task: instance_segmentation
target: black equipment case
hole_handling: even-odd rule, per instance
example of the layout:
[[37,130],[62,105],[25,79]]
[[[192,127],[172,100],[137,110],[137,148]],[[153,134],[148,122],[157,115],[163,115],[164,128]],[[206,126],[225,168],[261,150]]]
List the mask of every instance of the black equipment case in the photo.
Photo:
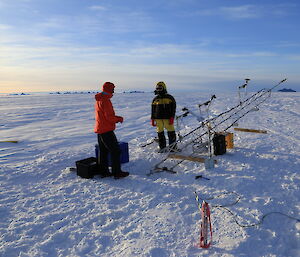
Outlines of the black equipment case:
[[92,157],[77,161],[76,162],[77,175],[83,178],[93,178],[95,174],[97,174],[99,167],[97,163],[97,159],[95,157]]
[[226,142],[225,135],[221,133],[216,133],[215,135],[214,133],[213,141],[214,155],[222,155],[226,153]]

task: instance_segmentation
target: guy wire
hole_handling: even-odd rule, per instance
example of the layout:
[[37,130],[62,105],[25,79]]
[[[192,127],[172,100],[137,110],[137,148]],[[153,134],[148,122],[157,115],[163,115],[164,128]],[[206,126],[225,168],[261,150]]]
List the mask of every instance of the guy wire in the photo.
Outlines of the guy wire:
[[238,216],[231,211],[231,210],[227,208],[236,204],[240,201],[241,197],[240,195],[235,192],[225,192],[214,197],[208,198],[205,199],[198,196],[197,192],[195,192],[196,198],[196,202],[197,200],[199,210],[201,211],[201,209],[199,199],[206,202],[207,201],[213,200],[220,197],[220,196],[232,194],[235,194],[237,197],[236,201],[232,203],[225,205],[211,205],[212,208],[223,209],[227,211],[228,213],[232,215],[234,220],[237,225],[244,228],[248,228],[257,226],[261,225],[266,217],[272,214],[278,214],[284,216],[288,218],[297,221],[295,222],[300,222],[300,219],[291,216],[281,212],[275,211],[264,214],[257,223],[249,224],[247,224],[245,225],[238,222],[237,219]]

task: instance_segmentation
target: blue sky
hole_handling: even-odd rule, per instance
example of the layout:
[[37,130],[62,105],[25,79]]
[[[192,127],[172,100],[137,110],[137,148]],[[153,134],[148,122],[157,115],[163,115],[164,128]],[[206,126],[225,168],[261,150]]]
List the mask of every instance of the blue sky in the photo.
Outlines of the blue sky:
[[133,0],[0,0],[0,93],[12,92],[80,90],[97,90],[104,81],[113,81],[119,90],[153,90],[157,81],[165,81],[170,91],[177,90],[232,91],[247,78],[251,79],[250,85],[253,90],[272,86],[284,78],[289,78],[284,86],[300,91],[300,41],[299,24],[300,2],[296,0],[279,1],[275,0],[254,1],[230,0],[155,0],[147,1]]

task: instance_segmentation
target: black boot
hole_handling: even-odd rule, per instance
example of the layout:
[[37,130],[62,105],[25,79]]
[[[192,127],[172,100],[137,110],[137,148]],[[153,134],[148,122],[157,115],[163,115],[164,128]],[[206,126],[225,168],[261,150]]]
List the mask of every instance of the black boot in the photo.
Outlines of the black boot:
[[163,150],[166,146],[166,140],[164,132],[159,132],[158,135],[158,142],[160,150]]
[[129,176],[129,172],[121,171],[120,171],[116,173],[115,172],[114,177],[116,179],[123,178]]
[[177,150],[176,138],[176,134],[175,131],[168,131],[168,135],[170,150],[172,152],[176,152]]

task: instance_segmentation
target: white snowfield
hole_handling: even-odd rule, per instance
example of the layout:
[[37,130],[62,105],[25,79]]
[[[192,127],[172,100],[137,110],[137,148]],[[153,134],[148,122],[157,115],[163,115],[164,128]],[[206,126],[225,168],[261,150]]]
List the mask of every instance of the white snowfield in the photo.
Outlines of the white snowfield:
[[[0,142],[0,256],[6,257],[45,256],[78,256],[125,257],[129,256],[154,257],[239,256],[272,256],[293,257],[300,256],[300,223],[295,220],[300,218],[300,194],[299,190],[300,154],[300,93],[275,93],[261,106],[259,111],[250,113],[238,122],[241,128],[267,130],[268,134],[248,133],[234,131],[234,148],[228,150],[225,155],[215,156],[218,162],[214,169],[206,170],[203,163],[185,161],[175,168],[176,174],[163,172],[147,176],[150,170],[163,156],[157,152],[156,142],[144,148],[139,146],[156,136],[156,131],[150,124],[150,109],[153,93],[139,93],[125,94],[117,93],[112,99],[116,114],[124,117],[124,123],[117,125],[116,134],[118,139],[129,143],[130,162],[122,165],[123,170],[131,172],[129,177],[118,180],[96,176],[92,179],[79,178],[69,167],[75,167],[75,162],[95,155],[96,136],[94,132],[94,94],[0,96],[0,141],[16,140],[20,143]],[[195,190],[201,198],[215,198],[210,201],[213,236],[212,246],[208,249],[198,248],[199,239],[200,215],[195,197]],[[210,94],[196,93],[177,94],[170,92],[177,99],[177,115],[184,106],[198,113],[197,105],[209,99]],[[220,113],[238,103],[237,93],[223,95],[219,93],[211,106],[211,115]],[[187,129],[197,127],[199,121],[193,116],[188,116],[182,120],[181,127]],[[291,217],[276,213],[269,214],[260,225],[248,228],[237,225],[235,218],[242,226],[259,223],[263,215],[271,212],[280,212]],[[241,198],[236,204],[226,207],[234,216],[223,208],[212,207],[216,205],[229,205],[237,200],[237,194]],[[198,175],[211,179],[194,179]]]

